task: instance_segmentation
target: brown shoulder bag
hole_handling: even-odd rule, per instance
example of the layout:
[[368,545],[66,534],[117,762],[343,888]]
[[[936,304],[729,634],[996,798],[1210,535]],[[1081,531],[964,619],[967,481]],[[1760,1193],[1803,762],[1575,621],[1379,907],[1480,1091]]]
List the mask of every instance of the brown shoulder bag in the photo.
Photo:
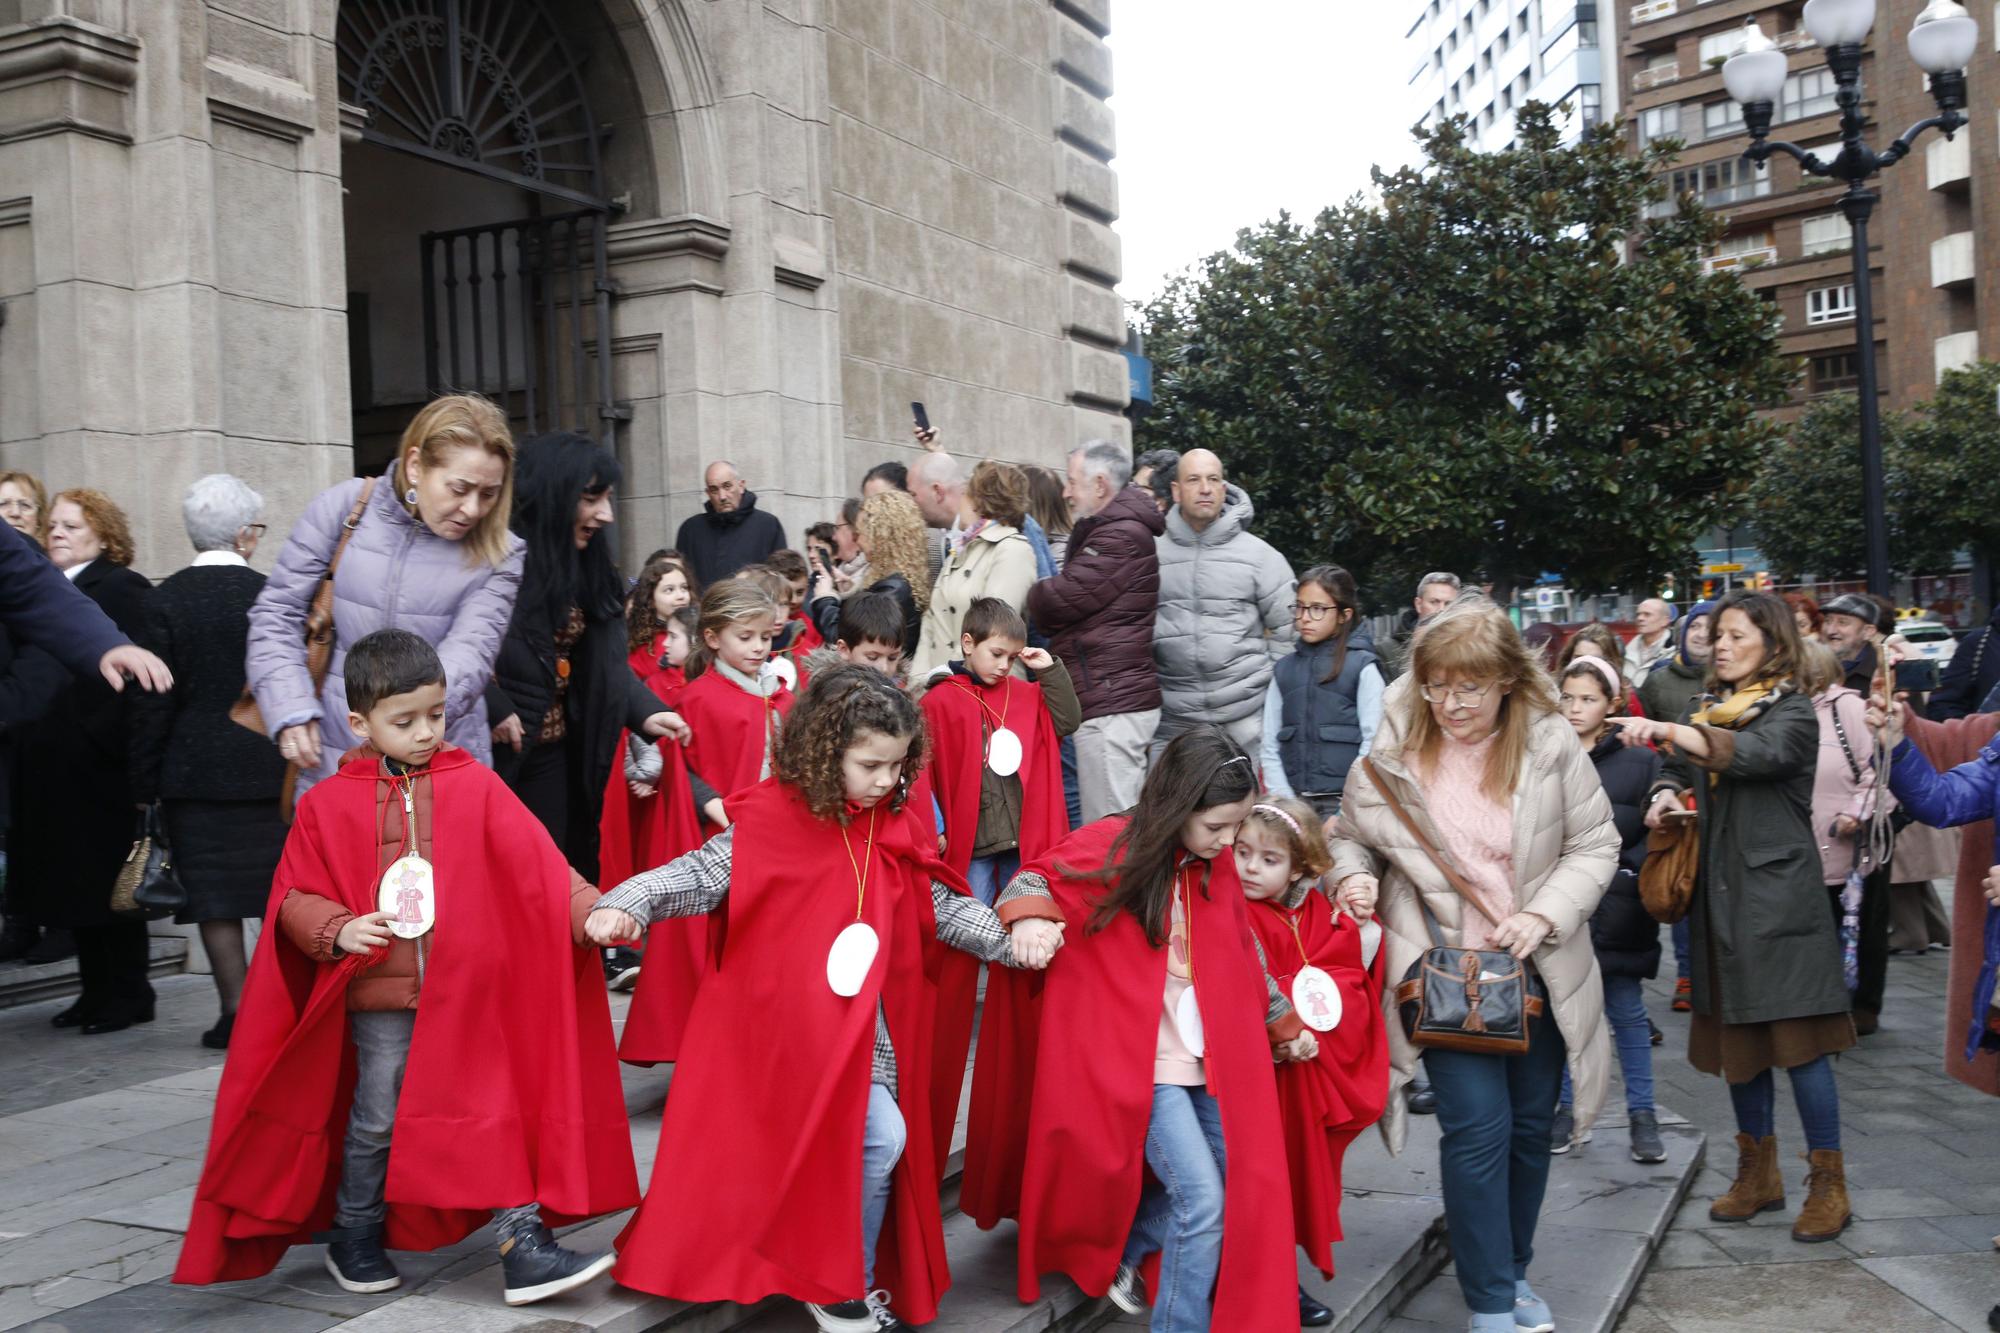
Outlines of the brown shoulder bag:
[[[1546,1009],[1545,987],[1533,967],[1504,950],[1476,950],[1445,945],[1440,926],[1419,891],[1417,897],[1432,943],[1396,986],[1395,999],[1406,1036],[1414,1047],[1512,1056],[1529,1050],[1531,1025]],[[1426,837],[1368,757],[1361,762],[1369,778],[1401,824],[1469,907],[1494,921],[1477,896]]]

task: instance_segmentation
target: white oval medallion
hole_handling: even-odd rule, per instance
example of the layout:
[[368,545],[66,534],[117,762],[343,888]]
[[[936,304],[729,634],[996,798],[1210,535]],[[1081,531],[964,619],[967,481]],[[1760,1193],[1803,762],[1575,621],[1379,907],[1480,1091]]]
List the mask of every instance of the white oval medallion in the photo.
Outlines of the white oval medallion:
[[763,694],[767,697],[775,695],[780,685],[787,689],[797,690],[798,674],[796,665],[788,657],[777,657],[767,660],[765,674],[760,678]]
[[1201,1058],[1205,1055],[1205,1035],[1201,1013],[1194,988],[1190,986],[1181,995],[1176,1003],[1175,1014],[1175,1023],[1183,1042],[1194,1057]]
[[398,858],[383,875],[378,892],[377,910],[389,914],[388,929],[399,938],[414,939],[430,931],[435,921],[434,873],[430,863],[422,857],[412,854]]
[[835,994],[844,997],[852,997],[859,993],[879,950],[879,938],[873,928],[858,920],[844,928],[834,942],[827,959],[827,982]]
[[1302,1021],[1310,1028],[1318,1032],[1332,1031],[1340,1022],[1343,1009],[1342,997],[1332,977],[1321,968],[1307,964],[1293,977],[1290,990],[1292,1001]]
[[987,747],[987,763],[992,772],[1000,776],[1011,776],[1020,770],[1023,759],[1023,747],[1018,734],[1005,727],[998,727],[990,736]]

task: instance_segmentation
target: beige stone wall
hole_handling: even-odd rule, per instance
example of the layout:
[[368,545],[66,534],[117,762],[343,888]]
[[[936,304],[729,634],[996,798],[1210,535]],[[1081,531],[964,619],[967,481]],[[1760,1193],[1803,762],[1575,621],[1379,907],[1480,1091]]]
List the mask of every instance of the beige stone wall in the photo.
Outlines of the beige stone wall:
[[1120,412],[1127,402],[1123,310],[1112,287],[1119,275],[1112,126],[1106,1],[1050,4],[1049,0],[837,0],[828,8],[828,82],[833,134],[832,197],[841,339],[840,384],[847,485],[877,461],[913,458],[910,403],[922,400],[953,453],[1056,465],[1072,442],[1097,436],[1130,439]]

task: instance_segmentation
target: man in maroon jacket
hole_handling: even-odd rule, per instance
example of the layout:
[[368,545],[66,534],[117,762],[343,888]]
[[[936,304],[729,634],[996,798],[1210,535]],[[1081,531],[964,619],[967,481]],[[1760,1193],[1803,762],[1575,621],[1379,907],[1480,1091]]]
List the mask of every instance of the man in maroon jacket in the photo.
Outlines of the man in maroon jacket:
[[1159,569],[1155,541],[1165,524],[1150,493],[1129,483],[1132,462],[1122,445],[1095,440],[1070,452],[1064,494],[1075,520],[1061,572],[1032,586],[1026,606],[1030,618],[1052,637],[1051,648],[1067,665],[1080,700],[1083,721],[1075,736],[1081,816],[1086,823],[1129,808],[1136,802],[1146,771],[1148,745],[1160,718],[1161,698],[1151,647],[1159,590]]

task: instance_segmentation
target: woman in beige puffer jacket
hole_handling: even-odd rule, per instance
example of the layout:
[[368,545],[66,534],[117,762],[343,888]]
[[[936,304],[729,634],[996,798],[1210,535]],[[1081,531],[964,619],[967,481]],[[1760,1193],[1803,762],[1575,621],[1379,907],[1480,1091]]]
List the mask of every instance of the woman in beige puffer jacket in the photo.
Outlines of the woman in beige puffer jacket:
[[[1373,774],[1359,763],[1349,773],[1341,813],[1330,823],[1336,883],[1343,901],[1367,901],[1376,887],[1392,988],[1431,944],[1419,902],[1429,907],[1448,945],[1511,950],[1531,956],[1548,992],[1552,1013],[1534,1025],[1529,1054],[1514,1057],[1430,1051],[1425,1063],[1439,1102],[1443,1190],[1459,1279],[1476,1329],[1515,1329],[1517,1303],[1526,1329],[1554,1325],[1524,1279],[1550,1161],[1550,1134],[1565,1056],[1571,1073],[1578,1132],[1589,1126],[1605,1101],[1611,1059],[1600,977],[1587,923],[1616,868],[1620,843],[1609,804],[1589,758],[1554,706],[1554,691],[1504,614],[1485,598],[1471,594],[1425,624],[1412,644],[1410,672],[1391,686],[1371,755]],[[1415,1075],[1417,1051],[1406,1041],[1391,999],[1391,1095],[1382,1130],[1392,1151],[1400,1151],[1407,1131],[1403,1089]],[[1378,775],[1429,839],[1480,892],[1493,921],[1469,907],[1385,802]],[[1491,795],[1484,779],[1489,753],[1504,776],[1509,745],[1519,755],[1508,800]]]

